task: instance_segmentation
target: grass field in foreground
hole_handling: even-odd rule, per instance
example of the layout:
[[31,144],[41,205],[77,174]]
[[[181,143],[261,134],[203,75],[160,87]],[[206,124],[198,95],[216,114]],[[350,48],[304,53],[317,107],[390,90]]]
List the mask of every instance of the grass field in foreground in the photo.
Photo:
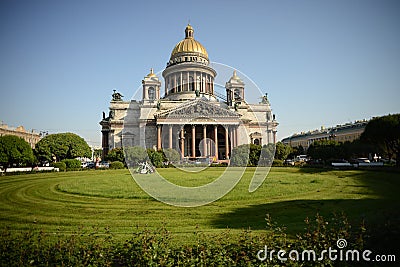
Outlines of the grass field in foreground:
[[[251,228],[255,233],[265,231],[265,217],[268,212],[278,223],[287,227],[289,232],[301,231],[304,226],[303,220],[307,217],[312,217],[318,212],[327,216],[334,212],[344,211],[353,222],[357,223],[365,218],[368,224],[382,223],[390,218],[398,220],[400,173],[356,170],[338,171],[332,170],[328,171],[309,169],[287,168],[272,168],[263,185],[255,192],[249,193],[248,188],[254,169],[249,168],[235,188],[223,198],[206,206],[191,208],[173,207],[154,200],[139,188],[127,170],[115,170],[50,173],[0,177],[0,228],[8,227],[14,231],[30,229],[59,234],[70,234],[82,227],[89,230],[96,227],[101,233],[107,226],[116,237],[124,238],[130,235],[137,227],[154,229],[164,225],[177,240],[189,240],[195,230],[207,233],[215,233],[229,227],[233,232]],[[171,181],[183,184],[198,183],[203,184],[209,182],[220,174],[222,169],[210,168],[198,174],[184,173],[175,169],[159,169],[160,173],[166,176]]]

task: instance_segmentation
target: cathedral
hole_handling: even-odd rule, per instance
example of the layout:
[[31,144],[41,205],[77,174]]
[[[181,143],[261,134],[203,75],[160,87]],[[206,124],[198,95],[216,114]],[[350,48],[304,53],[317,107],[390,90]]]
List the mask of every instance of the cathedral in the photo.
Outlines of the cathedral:
[[160,78],[151,70],[142,81],[142,99],[138,100],[124,101],[122,95],[114,90],[110,104],[108,116],[104,111],[101,123],[103,158],[111,149],[126,146],[138,146],[160,150],[170,148],[179,152],[182,160],[198,160],[207,159],[217,162],[228,162],[233,148],[243,144],[251,144],[264,145],[270,143],[276,143],[276,135],[278,123],[272,113],[269,101],[266,95],[262,97],[260,102],[256,104],[247,103],[245,99],[245,84],[235,71],[225,85],[226,95],[218,94],[214,89],[214,80],[218,73],[210,65],[208,54],[204,46],[194,39],[194,28],[189,24],[185,30],[185,38],[174,47],[165,69],[162,73],[164,84],[163,89]]

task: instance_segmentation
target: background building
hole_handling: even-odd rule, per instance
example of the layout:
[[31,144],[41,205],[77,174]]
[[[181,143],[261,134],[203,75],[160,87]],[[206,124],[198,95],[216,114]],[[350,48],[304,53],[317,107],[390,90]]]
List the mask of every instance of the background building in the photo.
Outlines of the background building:
[[9,126],[5,124],[1,124],[0,127],[0,136],[8,135],[12,135],[17,136],[24,139],[25,141],[29,143],[32,148],[35,148],[36,143],[40,142],[41,136],[39,133],[34,132],[34,130],[28,131],[22,126],[19,126],[15,128]]
[[160,79],[151,71],[142,81],[142,97],[140,101],[133,100],[129,102],[123,100],[121,95],[114,91],[108,116],[104,112],[101,120],[103,156],[111,149],[123,146],[139,146],[156,149],[173,148],[180,152],[182,158],[212,158],[216,161],[229,160],[232,149],[238,145],[251,143],[262,145],[276,142],[277,123],[266,94],[258,104],[248,104],[245,99],[245,84],[235,71],[225,85],[226,95],[218,95],[214,90],[214,80],[217,75],[216,71],[209,65],[208,51],[194,38],[194,30],[189,24],[185,30],[185,38],[175,46],[165,69],[162,74],[164,81],[164,96],[160,95],[162,91]]
[[368,122],[366,119],[361,121],[357,121],[353,123],[347,123],[343,125],[338,125],[334,127],[326,128],[321,127],[321,129],[312,131],[304,132],[299,134],[295,134],[289,137],[282,139],[282,143],[289,145],[292,147],[297,147],[302,146],[306,150],[314,141],[321,140],[334,140],[340,142],[353,141],[359,138],[363,132]]

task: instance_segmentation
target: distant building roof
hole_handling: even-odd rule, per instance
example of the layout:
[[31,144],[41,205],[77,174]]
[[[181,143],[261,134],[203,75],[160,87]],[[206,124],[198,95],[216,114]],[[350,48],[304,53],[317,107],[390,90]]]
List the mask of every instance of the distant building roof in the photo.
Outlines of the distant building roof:
[[341,125],[337,125],[333,127],[327,128],[323,128],[322,126],[320,130],[318,130],[318,129],[310,131],[298,133],[296,133],[291,136],[282,139],[282,141],[293,140],[293,139],[302,138],[307,136],[311,136],[321,134],[331,134],[336,133],[342,131],[347,131],[351,129],[358,129],[364,127],[368,124],[369,120],[359,120],[352,123],[348,123]]

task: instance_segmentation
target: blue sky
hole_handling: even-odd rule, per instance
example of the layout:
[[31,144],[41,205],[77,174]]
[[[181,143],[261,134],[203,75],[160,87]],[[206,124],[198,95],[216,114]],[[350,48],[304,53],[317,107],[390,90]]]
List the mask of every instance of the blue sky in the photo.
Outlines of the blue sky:
[[366,0],[336,1],[148,1],[40,1],[0,0],[0,121],[11,126],[23,125],[28,129],[51,132],[73,132],[83,136],[91,145],[100,145],[101,138],[99,122],[103,111],[107,112],[113,88],[119,90],[127,99],[131,99],[151,67],[156,71],[163,71],[173,48],[184,36],[184,29],[189,20],[195,31],[195,38],[206,47],[210,60],[232,66],[248,76],[258,85],[262,92],[267,92],[274,112],[279,122],[278,135],[279,140],[296,132],[330,126],[400,111],[400,1],[370,1]]

